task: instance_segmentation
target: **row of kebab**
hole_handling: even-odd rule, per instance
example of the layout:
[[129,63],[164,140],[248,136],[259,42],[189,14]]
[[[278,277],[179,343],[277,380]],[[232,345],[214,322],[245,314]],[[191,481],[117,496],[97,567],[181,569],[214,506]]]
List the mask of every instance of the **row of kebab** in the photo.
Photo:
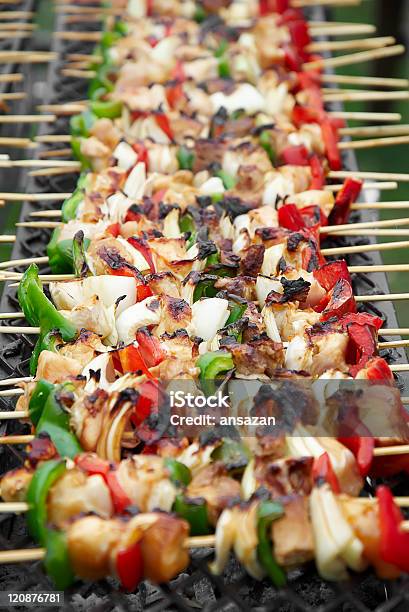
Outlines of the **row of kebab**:
[[[389,579],[409,570],[409,534],[401,530],[402,515],[388,486],[378,486],[375,498],[361,496],[365,480],[409,471],[408,456],[374,457],[374,448],[392,440],[373,436],[362,421],[338,437],[314,435],[314,428],[276,434],[259,428],[252,437],[229,436],[214,430],[192,438],[161,420],[161,411],[168,401],[162,381],[180,381],[199,395],[214,392],[225,378],[270,384],[269,407],[283,394],[299,403],[308,392],[296,392],[298,383],[360,380],[384,394],[383,410],[387,411],[394,377],[386,361],[377,355],[377,336],[383,320],[357,309],[346,261],[326,261],[320,250],[320,227],[345,223],[362,186],[359,180],[348,179],[336,196],[325,188],[327,171],[341,169],[337,130],[341,124],[325,113],[318,72],[301,69],[313,57],[304,50],[309,43],[308,22],[284,0],[177,2],[130,2],[128,19],[109,23],[96,50],[87,110],[71,119],[72,147],[83,168],[75,192],[62,204],[62,224],[54,232],[47,250],[53,273],[74,274],[75,278],[50,282],[47,298],[35,263],[25,272],[17,293],[27,322],[41,329],[30,363],[32,377],[15,408],[28,411],[35,436],[27,450],[25,465],[2,476],[1,492],[4,502],[27,502],[29,531],[45,550],[44,567],[59,588],[67,588],[75,579],[98,580],[111,575],[130,591],[144,578],[159,583],[171,580],[189,566],[189,536],[214,535],[215,557],[210,570],[222,574],[231,551],[254,579],[268,578],[278,587],[285,585],[287,572],[313,560],[324,580],[345,580],[350,572],[372,567],[379,577]],[[407,427],[406,414],[396,393],[393,400]],[[406,443],[405,431],[393,444]]]

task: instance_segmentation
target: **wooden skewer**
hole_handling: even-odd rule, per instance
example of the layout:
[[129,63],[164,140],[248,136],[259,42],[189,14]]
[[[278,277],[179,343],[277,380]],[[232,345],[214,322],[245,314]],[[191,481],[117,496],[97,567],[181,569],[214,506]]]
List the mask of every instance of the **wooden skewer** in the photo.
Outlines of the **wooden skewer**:
[[389,242],[372,244],[358,245],[322,249],[321,252],[324,255],[349,254],[365,252],[379,251],[390,250],[397,248],[405,248],[409,247],[409,241],[397,241],[395,242]]
[[[398,188],[398,184],[393,181],[385,181],[387,182],[363,183],[362,189],[367,190],[365,189],[387,190],[393,190]],[[339,191],[343,188],[343,184],[337,184],[335,185],[326,185],[324,189],[328,191]]]
[[63,224],[61,222],[43,221],[30,221],[28,222],[21,222],[15,223],[16,227],[35,228],[53,229]]
[[37,211],[30,213],[30,217],[36,217],[55,218],[61,218],[62,214],[62,210],[46,210],[44,211]]
[[394,365],[391,365],[389,366],[392,372],[409,372],[409,364],[398,364]]
[[41,332],[39,327],[22,326],[0,326],[0,333],[9,334],[22,334],[37,335]]
[[55,37],[60,40],[73,41],[100,42],[102,36],[102,32],[98,31],[94,32],[88,31],[89,32],[65,31],[55,31]]
[[332,25],[328,24],[326,27],[324,23],[321,25],[314,25],[309,21],[309,32],[312,37],[323,36],[329,36],[333,37],[338,36],[342,36],[363,35],[376,33],[376,27],[370,24],[342,24]]
[[405,340],[387,341],[378,343],[378,347],[379,349],[386,348],[394,348],[405,347],[409,346],[409,340],[407,339]]
[[39,145],[28,138],[10,137],[0,137],[0,146],[12,147],[19,148],[35,148]]
[[370,228],[377,228],[388,227],[396,225],[409,225],[409,218],[403,218],[401,219],[391,219],[380,221],[373,221],[354,223],[336,225],[328,226],[323,226],[319,229],[321,233],[329,233],[341,231],[346,230],[350,231],[354,230]]
[[378,138],[362,140],[345,142],[340,142],[338,145],[340,150],[351,149],[359,149],[380,147],[389,146],[394,146],[409,143],[409,135],[405,136],[399,136],[384,138]]
[[48,263],[49,259],[46,255],[43,257],[29,258],[17,259],[9,261],[4,262],[0,262],[0,269],[5,269],[11,267],[16,267],[22,265],[29,264],[33,263],[40,264]]
[[[11,313],[0,313],[0,320],[24,318],[24,313],[22,312],[15,312]],[[1,381],[0,383],[1,385]]]
[[9,73],[11,74],[0,75],[0,83],[10,83],[19,82],[23,81],[24,77],[21,73]]
[[0,51],[0,62],[5,63],[18,62],[19,64],[28,63],[47,63],[53,61],[57,59],[57,54],[53,52],[27,51]]
[[403,202],[398,202],[389,202],[367,203],[358,203],[351,205],[351,210],[358,210],[379,209],[388,209],[392,210],[409,209],[409,202],[401,201]]
[[339,129],[338,132],[340,136],[383,136],[402,135],[409,134],[409,124],[400,124],[402,125],[379,126],[375,125],[371,126],[348,127]]
[[405,445],[388,446],[382,447],[378,447],[374,448],[374,456],[389,456],[394,455],[409,454],[409,444],[403,444]]
[[333,102],[345,102],[368,101],[406,100],[409,99],[409,91],[355,91],[357,92],[325,93],[323,96],[323,100],[328,103]]
[[402,45],[395,45],[393,46],[365,51],[336,57],[324,58],[305,63],[303,66],[303,70],[310,70],[323,68],[345,66],[377,59],[399,55],[405,53],[405,47]]
[[0,117],[0,124],[10,123],[44,123],[53,122],[57,119],[55,115],[5,115]]
[[55,176],[59,175],[76,173],[80,172],[80,164],[78,164],[78,167],[61,167],[43,168],[35,170],[28,171],[28,176],[34,176],[32,177],[43,176]]
[[403,272],[409,272],[409,264],[380,264],[378,265],[364,265],[348,266],[350,273],[380,273]]
[[65,135],[49,135],[37,136],[35,137],[35,141],[39,143],[60,143],[71,142],[72,138],[71,135],[66,134],[68,135],[63,134]]
[[39,155],[38,157],[42,159],[47,159],[51,157],[64,157],[71,156],[72,154],[72,150],[69,146],[69,148],[56,149],[49,151],[42,151]]
[[0,199],[7,201],[14,201],[18,202],[23,201],[35,202],[44,201],[57,201],[64,200],[72,195],[71,193],[44,193],[32,194],[18,193],[0,192]]
[[10,389],[8,390],[0,390],[0,397],[9,397],[22,395],[25,392],[21,389]]
[[[100,64],[103,62],[103,58],[95,54],[73,53],[67,55],[67,59],[70,61],[86,61],[91,62],[96,64]],[[401,87],[405,87],[404,85]]]
[[[0,101],[8,101],[21,100],[26,98],[28,93],[24,92],[12,92],[10,93],[6,93],[0,94]],[[0,33],[0,40],[1,38],[1,31]]]
[[0,235],[0,243],[14,243],[16,239],[16,236],[14,235]]
[[405,335],[409,335],[409,328],[381,328],[379,331],[380,334],[384,336],[393,336],[397,335],[400,336]]
[[388,181],[389,180],[405,182],[409,182],[409,173],[395,173],[383,172],[361,171],[345,171],[329,171],[328,177],[332,179],[343,179],[352,177],[353,178],[367,179],[384,180]]
[[23,382],[30,382],[35,379],[31,376],[28,376],[24,377],[20,377],[10,378],[2,380],[0,380],[0,387],[13,385],[16,384]]
[[13,39],[23,39],[30,38],[33,34],[29,31],[1,31],[0,29],[0,40]]
[[361,230],[343,230],[330,233],[333,236],[361,236],[365,233],[365,236],[396,237],[409,237],[409,229],[367,229],[363,231]]
[[374,121],[391,122],[400,121],[402,118],[401,114],[397,113],[360,112],[348,111],[329,111],[327,114],[335,118],[347,120],[368,121]]
[[31,31],[37,28],[37,25],[32,23],[17,22],[3,23],[0,20],[0,26],[1,30],[24,30],[28,31],[29,30]]
[[24,19],[28,19],[34,16],[35,14],[34,12],[30,11],[4,11],[0,13],[0,20]]
[[24,435],[4,436],[0,437],[0,444],[10,444],[14,445],[23,444],[27,444],[31,442],[35,437],[34,435],[28,434],[29,435]]
[[295,8],[300,8],[307,7],[324,5],[329,6],[354,6],[360,4],[361,0],[291,0],[290,5]]
[[19,167],[26,167],[33,168],[46,166],[52,168],[56,167],[60,168],[65,167],[75,169],[80,169],[81,165],[80,163],[75,161],[55,160],[23,159],[21,160],[0,160],[0,167],[6,168]]
[[359,39],[335,41],[320,41],[311,43],[306,47],[306,51],[312,53],[327,51],[348,50],[352,49],[359,50],[370,49],[384,47],[388,45],[393,45],[396,41],[395,37],[389,36],[381,37],[363,39]]
[[66,68],[61,70],[61,74],[64,76],[76,78],[92,79],[96,76],[96,72],[91,70],[87,70],[73,69]]
[[409,80],[407,79],[389,78],[365,76],[356,76],[332,74],[322,74],[320,78],[323,83],[340,84],[352,85],[396,88],[400,88],[404,89],[409,87]]
[[66,104],[46,104],[37,106],[37,110],[40,112],[46,112],[63,115],[64,114],[70,115],[71,114],[81,113],[85,109],[87,108],[87,105],[82,103],[68,103]]

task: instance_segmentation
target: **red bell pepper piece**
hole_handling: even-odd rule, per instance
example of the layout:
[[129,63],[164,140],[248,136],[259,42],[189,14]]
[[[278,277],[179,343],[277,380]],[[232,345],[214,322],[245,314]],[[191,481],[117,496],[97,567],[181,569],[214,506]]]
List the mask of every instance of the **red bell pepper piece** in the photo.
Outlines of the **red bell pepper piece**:
[[299,166],[309,166],[309,153],[304,145],[288,146],[282,151],[281,156],[282,160],[285,164]]
[[326,216],[318,205],[313,206],[309,206],[299,209],[299,212],[303,220],[304,227],[309,228],[319,228],[320,226],[324,226],[328,224],[328,220]]
[[140,163],[144,163],[147,172],[149,169],[149,156],[148,149],[141,143],[135,143],[132,147],[137,154],[138,156],[137,162]]
[[91,475],[97,474],[101,475],[105,478],[110,469],[110,465],[108,461],[100,458],[94,453],[87,453],[76,456],[74,460],[77,467]]
[[139,389],[139,398],[131,416],[132,423],[138,428],[144,420],[153,412],[157,413],[159,410],[159,404],[161,400],[161,392],[156,381],[154,380],[149,380],[142,384]]
[[404,572],[409,573],[409,534],[402,531],[400,527],[404,519],[399,508],[395,503],[392,493],[388,487],[383,485],[377,488],[377,495],[379,512],[380,536],[380,548],[381,556],[383,560],[394,565]]
[[124,513],[124,512],[127,507],[132,505],[132,501],[127,495],[120,484],[117,478],[116,470],[110,470],[106,475],[106,481],[110,491],[111,496],[115,511],[115,513],[120,514]]
[[142,217],[141,213],[137,210],[135,210],[136,206],[137,205],[132,205],[127,211],[124,220],[124,222],[134,221],[138,222]]
[[334,262],[329,262],[312,272],[315,278],[326,291],[330,291],[335,285],[338,280],[343,279],[351,283],[351,279],[347,264],[344,260],[338,260]]
[[147,328],[140,328],[135,335],[139,346],[138,350],[144,362],[147,366],[149,368],[156,366],[163,361],[165,357],[165,352],[162,350],[160,340],[154,336],[152,336]]
[[355,457],[359,471],[362,477],[366,477],[370,471],[373,459],[374,439],[370,434],[367,436],[353,436],[339,437],[338,440],[345,446],[351,450]]
[[294,72],[298,72],[302,69],[302,65],[304,61],[303,58],[295,47],[289,44],[283,44],[282,49],[284,52],[285,61],[285,65],[289,70]]
[[290,5],[289,4],[289,0],[259,0],[259,13],[261,16],[269,14],[274,12],[281,14],[288,10]]
[[328,118],[324,117],[321,122],[321,131],[323,139],[327,157],[330,168],[335,171],[342,169],[342,164],[341,157],[338,145],[338,134],[336,129]]
[[149,286],[141,284],[142,285],[137,285],[136,290],[136,301],[138,302],[142,301],[148,297],[152,296],[153,294]]
[[123,374],[131,372],[141,372],[149,377],[151,377],[150,373],[137,344],[131,344],[115,351],[120,360],[120,364]]
[[152,257],[151,252],[148,245],[144,239],[133,237],[129,237],[128,241],[134,248],[140,252],[145,259],[149,266],[151,272],[155,274],[155,269]]
[[143,578],[143,558],[141,548],[139,542],[135,542],[126,549],[120,549],[117,554],[116,561],[116,568],[117,574],[122,586],[128,591],[134,591]]
[[338,479],[333,469],[328,453],[324,451],[324,453],[314,460],[313,468],[312,473],[314,483],[315,482],[323,480],[329,484],[332,490],[335,494],[339,494],[341,490],[339,484]]
[[279,226],[290,230],[297,231],[305,227],[305,224],[301,215],[296,205],[294,204],[286,204],[278,209],[278,218]]
[[295,105],[292,112],[292,120],[296,127],[300,127],[306,123],[318,123],[320,119],[319,112],[315,109],[308,106]]
[[301,51],[309,44],[310,44],[311,40],[309,33],[308,26],[304,19],[300,19],[293,21],[288,22],[288,28],[291,38],[292,42],[297,49]]
[[354,376],[365,366],[370,359],[377,355],[376,330],[374,327],[367,325],[362,325],[358,323],[352,323],[347,326],[347,330],[349,338],[349,342],[347,352],[347,362],[353,364],[350,370],[351,375]]
[[344,183],[342,188],[338,193],[336,197],[334,206],[329,216],[329,223],[332,225],[345,224],[348,220],[351,205],[356,201],[362,188],[362,181],[352,178],[347,178]]
[[318,155],[314,154],[310,156],[309,161],[311,172],[312,177],[312,181],[309,188],[311,190],[322,190],[325,184],[325,173],[324,168]]
[[324,321],[329,319],[335,316],[339,318],[343,315],[349,312],[356,312],[356,304],[352,288],[350,283],[344,279],[340,279],[330,291],[328,296],[329,300],[324,310],[323,309],[321,319]]
[[384,384],[392,383],[394,379],[393,374],[388,364],[383,358],[379,357],[375,357],[367,362],[364,368],[359,371],[360,378],[362,378],[376,382],[380,381]]
[[120,231],[121,227],[119,223],[115,223],[110,225],[107,227],[107,232],[108,232],[113,236],[116,238],[120,233]]
[[154,115],[155,120],[158,126],[168,137],[172,142],[174,139],[174,135],[169,122],[168,118],[165,113],[161,112],[156,112]]
[[348,326],[352,323],[356,323],[362,325],[367,325],[373,327],[377,330],[381,328],[383,324],[383,320],[379,317],[368,313],[360,312],[362,313],[349,313],[345,315],[340,319],[339,323],[343,329],[347,330]]

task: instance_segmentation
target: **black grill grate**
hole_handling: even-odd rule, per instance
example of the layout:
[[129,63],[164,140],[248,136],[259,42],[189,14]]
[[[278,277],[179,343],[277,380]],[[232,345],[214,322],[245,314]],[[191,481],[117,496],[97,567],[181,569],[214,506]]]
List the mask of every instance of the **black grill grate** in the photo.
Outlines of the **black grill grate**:
[[[183,574],[169,584],[158,587],[143,582],[136,594],[128,595],[118,590],[118,585],[112,580],[101,581],[96,584],[80,584],[66,591],[64,611],[70,612],[147,611],[151,612],[172,611],[191,612],[202,608],[205,612],[221,611],[226,612],[255,610],[259,612],[370,612],[406,612],[409,607],[409,576],[388,584],[375,578],[372,572],[353,576],[347,584],[330,584],[320,579],[312,565],[293,571],[289,577],[288,587],[278,592],[269,583],[254,581],[245,574],[236,561],[232,559],[223,577],[210,575],[207,564],[212,552],[206,549],[194,551],[188,573]],[[33,346],[32,336],[0,335],[0,378],[27,375],[28,362]],[[4,590],[34,591],[51,589],[50,584],[42,572],[40,563],[0,566],[0,574]],[[87,82],[64,78],[60,76],[61,61],[50,65],[49,78],[50,104],[79,100],[86,97]],[[0,518],[0,549],[23,548],[32,544],[26,533],[24,518],[3,514]],[[12,258],[43,255],[51,232],[44,230],[26,230],[20,227]],[[29,192],[69,192],[75,187],[76,175],[63,175],[26,181],[21,187]],[[355,294],[389,293],[386,275],[356,275],[353,282]],[[0,446],[1,473],[20,464],[24,454],[15,447]],[[365,304],[365,308],[381,316],[389,327],[398,327],[392,303],[382,303],[381,307]],[[92,44],[55,41],[55,49],[63,55],[69,53],[88,53],[92,51]],[[3,311],[19,310],[15,289],[6,288],[0,306]],[[26,219],[32,210],[60,208],[61,202],[46,202],[38,204],[24,203],[21,218]],[[381,260],[379,253],[350,256],[349,264],[380,264]],[[15,433],[28,433],[28,426],[20,423],[4,422],[0,427],[0,435]],[[68,118],[59,118],[55,124],[41,127],[41,132],[59,134],[67,131]],[[403,350],[389,350],[385,356],[393,363],[406,362]],[[407,483],[396,478],[390,483],[397,494],[407,494]],[[344,160],[346,168],[356,169],[355,157],[347,153]],[[365,211],[360,215],[354,214],[358,220],[370,220],[376,218],[375,212]],[[0,409],[10,409],[10,400],[0,397]],[[69,30],[85,30],[84,23],[70,24]],[[62,15],[56,29],[63,30],[65,26]],[[98,29],[98,23],[86,24],[87,29]],[[359,243],[359,238],[345,240],[345,244]],[[323,13],[315,10],[314,17],[323,20]],[[50,145],[47,150],[60,146]],[[368,482],[368,491],[373,483]]]

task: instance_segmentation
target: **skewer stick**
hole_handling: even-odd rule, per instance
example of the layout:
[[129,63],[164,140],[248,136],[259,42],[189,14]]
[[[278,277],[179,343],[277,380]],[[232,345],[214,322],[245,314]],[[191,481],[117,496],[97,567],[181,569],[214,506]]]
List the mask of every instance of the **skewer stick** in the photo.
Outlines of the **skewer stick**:
[[64,76],[76,78],[91,79],[92,79],[96,76],[96,72],[91,70],[83,70],[70,68],[66,68],[61,70],[61,74]]
[[21,73],[9,73],[11,74],[0,75],[0,83],[10,83],[19,82],[23,81],[24,77]]
[[409,328],[381,328],[379,331],[380,334],[384,336],[392,336],[396,335],[400,336],[405,335],[409,335]]
[[365,76],[356,76],[332,74],[322,74],[320,78],[322,83],[368,86],[392,88],[400,88],[404,89],[409,87],[409,79],[390,78]]
[[[0,94],[0,101],[8,101],[21,100],[26,98],[28,93],[24,92],[12,92],[10,93],[6,93]],[[0,34],[0,39],[2,38],[1,35],[1,31]],[[15,36],[12,37],[15,38]]]
[[383,136],[402,135],[409,134],[409,124],[399,124],[401,125],[379,126],[365,126],[340,128],[337,133],[341,136]]
[[95,53],[95,54],[73,53],[67,55],[67,59],[70,61],[87,61],[94,64],[101,64],[103,61],[102,57],[101,57]]
[[353,50],[363,50],[384,47],[388,45],[393,45],[396,41],[395,37],[389,36],[381,37],[363,39],[359,39],[335,41],[321,41],[310,43],[306,48],[306,52],[315,53],[330,51],[345,50],[355,49]]
[[404,136],[399,136],[384,138],[378,138],[362,140],[345,142],[340,142],[338,145],[340,150],[351,149],[360,149],[380,147],[389,146],[394,146],[409,143],[409,135]]
[[36,109],[40,112],[44,112],[58,114],[62,115],[67,113],[67,115],[80,113],[87,108],[87,104],[77,103],[69,103],[65,104],[50,104],[38,105]]
[[349,266],[348,268],[350,273],[379,273],[402,272],[409,272],[409,264],[380,264],[378,265],[363,265]]
[[40,332],[40,327],[12,326],[0,326],[0,333],[9,334],[20,334],[38,335]]
[[35,221],[30,221],[28,222],[20,222],[15,224],[16,226],[17,227],[34,228],[53,229],[62,225],[62,223],[61,222]]
[[75,161],[57,160],[23,159],[21,160],[0,160],[0,168],[9,168],[16,167],[31,168],[44,167],[45,165],[50,168],[56,167],[60,168],[64,167],[72,169],[80,169],[81,165],[80,163]]
[[[364,232],[366,236],[393,237],[409,237],[409,229],[365,229]],[[362,236],[363,232],[362,230],[352,230],[345,230],[333,232],[330,234],[333,236]]]
[[62,214],[62,210],[46,210],[44,211],[37,211],[30,213],[30,217],[36,217],[55,218],[61,218]]
[[29,412],[25,411],[1,411],[0,414],[0,421],[3,420],[7,420],[22,419],[29,418]]
[[56,167],[48,168],[41,168],[43,169],[32,170],[28,172],[28,176],[34,176],[32,177],[41,176],[55,176],[59,175],[76,173],[80,172],[80,167],[76,168],[72,167]]
[[60,40],[71,41],[99,42],[102,36],[102,32],[98,31],[93,32],[91,31],[86,32],[68,31],[56,31],[54,34],[56,38]]
[[33,202],[46,201],[57,201],[64,200],[72,195],[71,193],[42,193],[34,194],[16,193],[2,192],[0,195],[0,199],[7,201],[14,201],[18,202],[23,201]]
[[291,0],[290,5],[295,8],[299,8],[317,6],[354,6],[360,4],[361,0]]
[[21,377],[11,378],[0,380],[0,387],[4,386],[8,386],[23,382],[29,382],[33,381],[33,377],[29,376],[25,377]]
[[7,31],[14,30],[32,30],[36,29],[37,25],[32,23],[16,22],[4,23],[0,22],[0,26],[1,30],[9,30]]
[[390,202],[368,203],[358,203],[351,205],[351,210],[358,210],[379,209],[388,209],[392,210],[409,209],[409,202],[402,201],[400,202]]
[[[0,313],[0,320],[24,318],[24,313],[22,312],[15,312],[11,313]],[[1,382],[0,380],[0,384],[1,386]]]
[[34,16],[35,13],[31,11],[5,11],[0,13],[0,20],[24,19],[28,19]]
[[409,173],[396,173],[384,172],[362,171],[329,171],[328,177],[332,179],[343,179],[352,177],[353,178],[367,179],[384,180],[389,181],[389,180],[405,182],[409,182]]
[[409,444],[405,444],[403,445],[392,446],[378,447],[374,448],[374,456],[389,456],[394,455],[409,454]]
[[68,135],[63,134],[65,135],[47,135],[37,136],[35,137],[35,141],[39,143],[60,143],[71,142],[72,138],[71,135],[66,134]]
[[6,124],[23,123],[43,123],[54,122],[56,119],[56,115],[8,115],[0,116],[0,123]]
[[364,35],[376,33],[376,27],[370,24],[346,24],[338,24],[330,25],[330,22],[327,27],[323,21],[321,25],[312,25],[312,22],[309,22],[309,32],[311,37],[328,36],[334,37],[337,36],[341,36]]
[[407,100],[409,97],[409,91],[404,91],[353,91],[355,92],[325,93],[323,96],[323,100],[328,103],[333,102],[345,102],[368,101],[376,101],[399,100]]
[[406,340],[387,341],[378,343],[378,347],[379,349],[386,348],[393,348],[408,347],[409,345],[409,339],[404,339]]
[[323,58],[309,62],[303,64],[303,70],[309,70],[332,67],[336,67],[350,65],[382,58],[394,56],[402,54],[406,51],[404,45],[395,45],[393,46],[371,50],[335,57]]
[[[389,181],[385,182],[376,182],[372,183],[368,182],[363,184],[362,189],[366,189],[389,190],[393,190],[398,188],[398,184],[393,181]],[[335,191],[333,192],[339,191],[343,188],[343,184],[337,184],[335,185],[326,185],[324,189],[328,191]]]
[[33,34],[29,31],[9,31],[5,30],[7,31],[0,31],[0,40],[15,39],[23,39],[30,38]]
[[0,390],[0,397],[7,397],[18,396],[24,394],[24,392],[22,389],[16,388],[18,389],[14,389]]
[[29,435],[24,435],[4,436],[0,437],[0,444],[13,444],[11,445],[27,444],[31,442],[35,437],[34,435],[28,434]]
[[326,114],[335,118],[347,120],[369,121],[396,122],[400,121],[402,117],[400,113],[365,112],[343,111],[330,111]]
[[397,241],[395,242],[389,242],[372,244],[358,245],[322,249],[321,252],[324,255],[349,254],[365,252],[378,251],[391,250],[397,248],[405,248],[409,247],[409,241]]
[[16,236],[14,235],[0,235],[0,243],[14,243],[16,239]]
[[47,159],[50,157],[64,157],[71,156],[72,154],[72,150],[69,146],[69,148],[56,149],[49,151],[43,151],[39,154],[39,158],[43,159]]
[[48,263],[49,259],[46,255],[45,257],[28,258],[18,259],[4,262],[0,262],[0,269],[5,269],[11,267],[15,267],[32,263],[41,264]]
[[28,63],[47,63],[53,61],[57,59],[57,54],[53,52],[27,51],[0,51],[0,63],[7,63],[18,62],[19,64]]
[[350,231],[354,230],[370,228],[378,228],[402,225],[409,225],[409,218],[403,218],[401,219],[391,219],[380,221],[372,221],[355,223],[335,225],[329,226],[323,226],[320,228],[320,232],[325,234],[345,230]]
[[0,146],[19,148],[35,148],[39,145],[28,138],[9,137],[0,137]]

